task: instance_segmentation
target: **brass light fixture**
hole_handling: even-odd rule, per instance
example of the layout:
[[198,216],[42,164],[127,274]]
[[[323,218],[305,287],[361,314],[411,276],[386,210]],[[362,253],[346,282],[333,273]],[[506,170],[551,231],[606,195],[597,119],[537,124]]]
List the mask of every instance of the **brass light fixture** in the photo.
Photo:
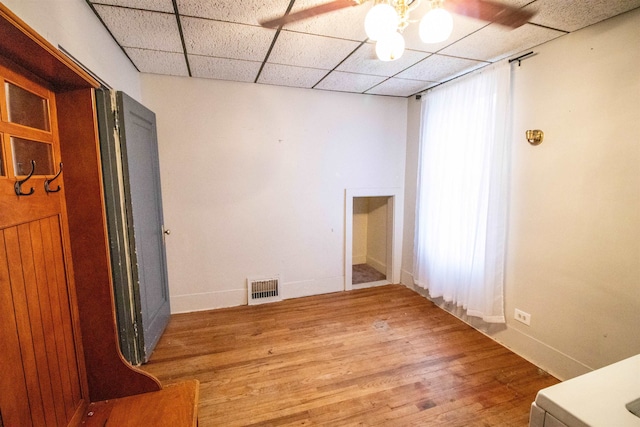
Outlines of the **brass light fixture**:
[[[383,61],[392,61],[401,57],[404,51],[405,43],[401,32],[410,24],[409,14],[420,4],[420,0],[375,0],[375,4],[368,12],[365,19],[365,30],[369,39],[376,42],[376,56]],[[446,40],[452,32],[453,22],[451,15],[443,7],[443,0],[429,0],[429,12],[421,19],[419,35],[424,43],[436,43]]]
[[[520,7],[506,5],[493,0],[447,0],[445,9],[445,0],[422,0],[428,2],[428,12],[419,20],[410,19],[411,12],[418,8],[421,0],[371,0],[376,3],[367,13],[364,24],[368,40],[376,42],[376,54],[381,61],[392,61],[401,57],[404,51],[405,43],[402,32],[411,23],[420,21],[419,34],[423,43],[440,43],[449,38],[453,28],[453,19],[450,12],[515,29],[527,23],[536,12],[531,10],[524,10]],[[349,7],[362,5],[370,0],[325,0],[326,2],[291,13],[286,12],[284,16],[260,21],[260,25],[267,28],[281,29],[284,25]]]
[[528,142],[532,145],[536,146],[542,143],[544,136],[544,134],[542,130],[527,130],[526,133],[526,138]]

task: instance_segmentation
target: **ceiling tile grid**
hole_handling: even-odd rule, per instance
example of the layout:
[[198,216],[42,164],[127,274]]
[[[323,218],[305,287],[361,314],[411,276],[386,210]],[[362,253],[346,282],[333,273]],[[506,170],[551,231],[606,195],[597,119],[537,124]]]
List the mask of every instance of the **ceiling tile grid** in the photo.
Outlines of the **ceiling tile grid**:
[[[363,24],[367,13],[372,6],[374,2],[368,2],[359,6],[351,7],[321,15],[305,20],[289,24],[285,27],[289,31],[313,34],[362,42],[367,39]],[[327,2],[327,0],[296,0],[291,12],[293,13],[302,9],[322,4]]]
[[360,46],[359,42],[304,33],[298,33],[282,30],[279,35],[268,59],[268,63],[273,63],[331,70],[337,66],[348,56]]
[[289,0],[244,0],[240,1],[218,0],[176,0],[178,11],[181,16],[199,17],[213,20],[259,26],[259,19],[272,15],[277,16],[281,16],[285,13],[289,3]]
[[184,54],[179,52],[165,52],[154,50],[135,48],[124,48],[127,54],[136,65],[139,71],[145,73],[159,74],[179,76],[188,76],[189,74]]
[[396,77],[417,80],[439,82],[444,82],[453,75],[457,75],[488,65],[488,62],[479,61],[461,58],[446,56],[439,54],[433,54],[412,67],[398,74]]
[[563,31],[571,32],[589,26],[630,10],[640,7],[640,0],[565,0],[561,1],[553,0],[539,0],[527,8],[537,10],[537,14],[532,18],[530,22]]
[[98,14],[118,43],[123,47],[132,47],[171,52],[183,52],[181,40],[176,19],[173,14],[101,5],[94,5],[95,9]]
[[397,78],[391,78],[384,81],[366,92],[368,94],[392,96],[402,96],[407,97],[427,89],[439,83],[436,82],[428,82],[417,80],[412,80]]
[[541,44],[566,34],[565,32],[551,29],[530,24],[526,24],[516,29],[508,29],[496,24],[492,24],[443,49],[439,53],[457,57],[483,61],[494,62],[514,54]]
[[225,22],[199,18],[181,17],[185,43],[188,54],[194,54],[212,56],[222,58],[239,59],[255,61],[262,61],[266,55],[276,31],[258,26]]
[[174,9],[172,0],[102,0],[91,2],[97,5],[98,4],[116,6],[135,9],[164,12],[169,13],[174,13]]
[[360,93],[363,93],[384,81],[387,77],[374,76],[336,71],[333,71],[328,75],[319,83],[314,88],[334,91]]
[[258,83],[305,88],[312,88],[328,74],[327,70],[311,68],[295,67],[296,66],[266,63],[259,76]]
[[191,72],[193,77],[235,81],[246,82],[254,82],[262,63],[258,61],[252,61],[214,57],[198,55],[188,55]]
[[400,58],[394,61],[381,61],[376,58],[375,49],[375,44],[371,43],[365,43],[356,51],[337,67],[337,71],[343,71],[348,72],[390,77],[399,73],[417,63],[431,54],[428,53],[415,51],[407,49]]
[[494,0],[503,4],[537,12],[527,23],[513,31],[493,23],[453,14],[454,29],[448,40],[434,44],[425,44],[418,38],[419,19],[428,9],[428,0],[422,0],[411,13],[409,26],[403,30],[406,48],[404,53],[397,61],[385,62],[375,59],[375,45],[366,38],[363,22],[373,1],[285,25],[278,29],[263,28],[260,21],[283,16],[291,4],[291,13],[322,4],[332,0],[86,0],[140,72],[236,81],[376,95],[407,97],[492,63],[526,51],[558,37],[639,7],[640,0]]

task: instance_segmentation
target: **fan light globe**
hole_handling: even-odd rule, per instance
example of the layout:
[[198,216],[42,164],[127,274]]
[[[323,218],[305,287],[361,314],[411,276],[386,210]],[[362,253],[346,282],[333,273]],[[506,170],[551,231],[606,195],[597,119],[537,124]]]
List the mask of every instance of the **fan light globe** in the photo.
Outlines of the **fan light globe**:
[[376,41],[396,31],[398,27],[399,20],[398,15],[394,8],[390,4],[382,3],[376,5],[369,10],[365,18],[365,22],[364,22],[366,34],[370,40]]
[[404,39],[400,33],[395,32],[377,41],[376,46],[376,56],[382,61],[392,61],[401,57],[404,51],[405,43]]
[[426,43],[438,43],[444,41],[449,38],[453,28],[453,20],[449,12],[441,8],[436,8],[429,11],[421,20],[419,28],[419,34],[422,41]]

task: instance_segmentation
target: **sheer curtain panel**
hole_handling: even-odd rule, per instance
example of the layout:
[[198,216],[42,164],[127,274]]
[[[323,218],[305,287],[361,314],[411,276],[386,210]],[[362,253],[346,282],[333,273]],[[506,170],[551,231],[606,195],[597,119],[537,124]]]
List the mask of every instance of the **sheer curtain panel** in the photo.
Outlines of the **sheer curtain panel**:
[[509,139],[511,134],[510,93],[510,65],[505,61],[429,91],[422,99],[422,111],[415,243],[414,248],[414,280],[417,285],[427,289],[431,298],[441,298],[465,309],[469,316],[481,317],[486,322],[505,323],[503,293],[508,192],[509,152]]

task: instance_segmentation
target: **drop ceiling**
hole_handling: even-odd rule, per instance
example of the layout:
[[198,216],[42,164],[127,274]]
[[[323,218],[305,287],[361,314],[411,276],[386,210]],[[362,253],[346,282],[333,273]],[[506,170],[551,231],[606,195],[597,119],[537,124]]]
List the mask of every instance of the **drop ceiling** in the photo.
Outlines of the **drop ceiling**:
[[[419,40],[417,22],[409,25],[403,32],[407,48],[402,57],[392,63],[375,59],[374,46],[365,35],[363,22],[372,2],[285,25],[281,30],[264,28],[259,25],[258,20],[282,16],[293,2],[291,12],[326,2],[320,0],[86,0],[137,69],[143,73],[161,74],[366,94],[407,97],[473,70],[532,49],[543,43],[633,9],[640,7],[640,0],[501,0],[505,4],[537,11],[536,15],[526,24],[514,30],[454,14],[454,31],[447,41],[436,44],[424,44]],[[411,20],[419,20],[427,8],[427,0],[423,1],[411,15]]]

